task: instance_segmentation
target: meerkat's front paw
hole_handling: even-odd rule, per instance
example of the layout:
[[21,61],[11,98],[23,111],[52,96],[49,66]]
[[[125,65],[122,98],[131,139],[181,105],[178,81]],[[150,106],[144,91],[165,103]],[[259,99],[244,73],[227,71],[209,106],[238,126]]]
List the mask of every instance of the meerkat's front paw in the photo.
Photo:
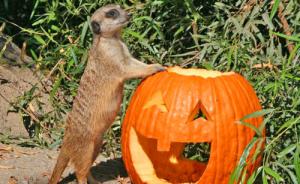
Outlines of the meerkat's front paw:
[[152,75],[154,73],[155,73],[163,71],[167,70],[166,69],[166,68],[159,64],[152,64],[150,65],[153,71]]

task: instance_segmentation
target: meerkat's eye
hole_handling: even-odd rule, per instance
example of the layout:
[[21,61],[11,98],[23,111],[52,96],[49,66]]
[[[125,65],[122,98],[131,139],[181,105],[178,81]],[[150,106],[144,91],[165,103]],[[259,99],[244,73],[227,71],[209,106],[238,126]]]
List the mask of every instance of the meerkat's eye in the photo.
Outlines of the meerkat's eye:
[[119,11],[115,10],[117,9],[113,9],[107,12],[106,13],[106,17],[109,18],[114,18],[114,19],[118,17],[119,15]]

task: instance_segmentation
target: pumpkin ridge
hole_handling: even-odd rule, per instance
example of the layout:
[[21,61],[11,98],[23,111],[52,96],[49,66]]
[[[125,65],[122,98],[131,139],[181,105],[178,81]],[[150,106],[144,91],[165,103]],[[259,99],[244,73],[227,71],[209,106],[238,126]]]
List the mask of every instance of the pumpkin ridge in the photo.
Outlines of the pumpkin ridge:
[[[159,134],[160,136],[157,137],[157,147],[158,151],[169,151],[171,142],[170,143],[170,138],[169,134],[165,133]],[[177,80],[177,78],[173,77],[171,77],[168,82],[168,83],[164,85],[164,91],[169,91],[169,90],[174,88],[173,85],[177,83],[173,81]],[[175,100],[173,99],[170,101],[173,103],[169,104],[167,99],[163,97],[164,99],[167,107],[169,110],[170,111],[174,110],[171,108]],[[171,117],[169,113],[164,115],[164,119],[163,117],[160,121],[170,122],[169,121],[169,120]],[[161,127],[163,131],[168,130],[171,128],[167,126],[170,124],[166,123],[159,123],[165,127]],[[159,128],[158,126],[155,128]],[[178,92],[178,90],[175,91]],[[155,130],[158,131],[160,130]]]
[[[231,81],[237,85],[233,85],[233,88],[238,88],[239,89],[234,91],[238,91],[240,97],[239,100],[241,104],[248,104],[248,107],[244,107],[243,105],[240,106],[241,112],[240,110],[241,114],[234,120],[239,121],[240,121],[240,119],[249,113],[249,108],[251,112],[252,110],[252,101],[249,101],[246,95],[248,91],[245,91],[244,84],[244,82],[240,81],[240,78],[235,78]],[[249,141],[250,136],[241,136],[242,139],[240,139],[241,143],[238,148],[238,152],[237,152],[239,157],[238,160],[239,160],[241,155],[242,155],[244,150],[247,145],[248,139]],[[237,129],[240,129],[242,135],[248,135],[246,134],[249,130],[248,127],[246,127],[243,125],[237,123]],[[230,78],[229,80],[231,80]],[[236,164],[238,164],[237,162]]]
[[[231,147],[230,152],[237,153],[238,153],[239,146],[240,140],[240,134],[237,128],[237,126],[234,122],[236,118],[237,117],[241,115],[237,114],[238,111],[239,113],[239,108],[235,105],[239,103],[235,100],[239,99],[236,97],[239,92],[236,88],[235,90],[235,84],[231,82],[227,81],[233,77],[231,76],[226,76],[226,79],[225,77],[221,78],[224,91],[226,91],[227,103],[229,103],[229,107],[234,110],[231,111],[232,115],[230,116],[228,121],[231,121],[231,123],[227,123],[227,127],[223,130],[228,130],[226,138],[227,137],[229,137],[233,143],[229,146]],[[223,162],[224,164],[224,168],[227,168],[228,170],[232,170],[234,166],[236,161],[239,160],[239,156],[240,155],[236,154],[235,155],[225,158],[227,159]],[[233,134],[232,136],[227,136],[230,135]]]
[[[254,103],[253,103],[255,111],[263,109],[262,108],[262,107],[258,98],[257,99],[257,95],[254,88],[253,87],[253,86],[248,83],[247,82],[242,76],[239,77],[243,79],[241,80],[244,80],[246,83],[245,87],[246,87],[250,90],[248,91],[252,91],[253,92],[248,95],[251,95],[250,98],[253,99]],[[255,122],[257,128],[258,127],[260,126],[262,121],[263,121],[263,117],[257,117]],[[263,129],[263,136],[265,132],[265,129]]]
[[[150,89],[154,90],[153,88],[155,81],[153,78],[155,76],[151,76],[147,78],[147,83],[151,84],[150,85],[146,85],[146,80],[143,80],[141,84],[142,86],[141,88],[137,88],[141,90],[137,93],[136,94],[138,97],[136,101],[136,104],[133,104],[133,107],[138,107],[135,110],[142,114],[143,112],[143,117],[145,117],[145,115],[142,110],[141,106],[144,102],[146,98],[147,100],[151,94],[150,92],[143,96],[139,94],[144,94],[144,91],[149,91],[148,87],[153,87]],[[137,117],[133,123],[133,126],[138,130],[140,130],[141,126],[140,128],[141,124],[137,122],[139,122],[141,117]]]
[[[141,113],[142,111],[144,115],[142,119],[149,121],[145,126],[144,123],[140,122],[140,126],[143,126],[144,129],[143,130],[137,129],[139,130],[138,133],[146,134],[153,135],[158,131],[162,131],[161,130],[157,130],[157,125],[156,127],[155,119],[151,117],[154,116],[154,114],[152,114],[150,109],[146,110],[142,110]],[[143,104],[144,106],[146,101],[146,104],[148,100],[150,100],[156,91],[163,86],[162,80],[163,82],[167,76],[164,77],[163,76],[161,81],[157,81],[157,78],[160,76],[153,76],[153,84],[151,86],[151,90],[144,91],[148,94],[147,99],[146,97]],[[154,110],[154,112],[156,116],[160,116],[158,114],[162,113],[155,110]],[[162,95],[162,99],[163,101],[165,100],[163,96],[163,94],[160,95]],[[151,107],[156,109],[158,107]],[[155,136],[151,136],[153,137]]]
[[[250,96],[250,95],[255,94],[253,88],[248,88],[251,87],[244,78],[240,77],[234,80],[241,88],[245,97],[244,98],[246,99],[246,103],[248,103],[250,107],[247,109],[249,109],[243,116],[243,117],[256,111],[260,109],[256,109],[256,102],[251,100],[252,99]],[[247,136],[247,141],[245,142],[245,146],[241,149],[241,153],[242,155],[243,151],[247,145],[247,142],[251,141],[251,140],[255,135],[255,134],[254,130],[253,130],[248,127],[244,127],[244,128],[247,132],[244,134],[249,136]],[[259,119],[257,118],[252,118],[252,120],[248,119],[248,124],[250,120],[251,121],[253,125],[257,127],[259,123]],[[257,144],[256,143],[252,149],[251,149],[249,154],[247,160],[251,159],[253,155],[253,153],[257,146]],[[251,172],[252,168],[252,165],[256,165],[254,164],[248,164],[245,169],[249,171],[250,170]],[[251,131],[251,133],[247,133],[250,131]],[[239,125],[242,126],[244,125]],[[246,121],[247,123],[247,120]]]
[[[215,140],[220,140],[217,144],[217,148],[219,153],[222,152],[226,153],[226,149],[230,147],[227,144],[232,141],[230,140],[228,136],[224,136],[228,133],[227,132],[223,132],[227,130],[224,124],[228,121],[230,121],[230,119],[227,115],[227,100],[228,96],[225,90],[224,90],[226,87],[223,82],[223,78],[228,78],[227,76],[224,76],[220,77],[215,79],[217,80],[214,80],[214,84],[216,92],[216,96],[219,103],[216,107],[217,107],[217,114],[218,120],[216,120],[217,126],[216,124],[216,128],[218,132],[216,134],[218,138]],[[217,154],[217,156],[215,170],[220,171],[224,171],[222,172],[215,172],[215,180],[218,181],[222,181],[222,183],[227,183],[227,181],[224,181],[222,173],[228,169],[223,167],[223,164],[227,162],[227,157],[231,157],[230,156],[229,154],[224,161],[224,157],[219,156],[222,154]]]
[[[254,88],[248,83],[247,82],[244,78],[240,76],[241,80],[245,81],[246,85],[244,86],[247,87],[250,92],[251,90],[251,93],[249,93],[251,99],[253,99],[254,111],[261,110],[262,108],[260,104],[259,100],[256,96],[256,94]],[[251,172],[260,164],[262,158],[261,155],[257,157],[256,161],[252,164],[250,166],[248,170]],[[252,118],[252,122],[253,121],[255,126],[258,127],[260,126],[262,121],[263,121],[263,117],[259,117],[255,118]],[[252,157],[254,153],[258,146],[258,144],[255,144],[251,151],[251,157]],[[263,131],[263,136],[265,135],[264,132],[265,132],[265,128]],[[252,139],[255,134],[250,138]],[[264,141],[262,144],[263,147],[264,143]]]
[[[190,79],[193,81],[180,81],[181,83],[183,82],[187,83],[185,84],[191,88],[191,89],[184,91],[181,90],[181,93],[178,94],[178,96],[181,96],[185,98],[184,103],[183,105],[183,100],[177,101],[176,106],[176,112],[180,112],[181,108],[181,105],[185,107],[188,103],[186,111],[189,115],[190,114],[192,113],[194,104],[198,102],[195,102],[199,100],[199,99],[198,95],[194,94],[193,95],[189,92],[193,91],[197,91],[193,89],[197,86],[196,85],[192,85],[198,80]],[[187,126],[189,116],[185,117],[183,117],[185,118],[180,120],[185,123],[180,123],[181,127],[180,126],[181,131],[179,132],[191,132],[191,126]],[[184,139],[189,140],[191,140],[193,135],[191,134],[181,134],[181,136],[184,136]],[[173,137],[175,136],[175,138],[172,138],[172,140],[176,140],[176,136],[177,135],[173,134]],[[184,131],[184,129],[187,129],[187,131]],[[174,124],[174,129],[176,128]]]
[[[255,101],[251,104],[253,105],[254,112],[261,109],[262,108],[258,99],[256,96],[256,94],[254,88],[248,83],[247,82],[242,76],[239,76],[241,79],[242,80],[246,83],[244,87],[247,88],[247,91],[251,91],[252,92],[248,94],[248,98],[252,100],[250,101]],[[260,122],[259,118],[254,118],[256,119],[255,123],[257,127],[261,124],[258,122]],[[253,113],[252,111],[251,113]]]
[[[181,91],[180,84],[182,83],[178,82],[182,79],[179,77],[173,77],[175,82],[171,84],[173,85],[169,87],[166,91],[172,91],[172,97],[173,97],[170,101],[172,102],[168,105],[170,106],[170,111],[174,111],[174,108],[171,108],[175,106],[176,107],[177,107],[174,103],[178,102],[176,100],[177,96],[178,98],[178,93],[182,92]],[[170,150],[171,140],[170,142],[170,137],[171,137],[169,133],[165,133],[164,135],[163,133],[161,137],[162,141],[160,146],[158,141],[157,147],[157,150],[160,151],[168,151]],[[173,124],[169,123],[164,123],[166,130],[169,130],[169,132],[172,132],[172,128],[174,127],[169,127]],[[174,117],[171,116],[171,114],[168,114],[165,119],[165,122],[170,122],[170,119]],[[167,148],[168,146],[169,148]]]
[[[154,135],[157,130],[158,132],[155,121],[152,117],[153,115],[151,112],[151,111],[144,109],[142,107],[146,104],[149,99],[150,101],[152,97],[155,92],[159,87],[163,86],[163,82],[165,78],[169,78],[168,77],[167,75],[163,75],[163,73],[158,73],[158,75],[152,76],[150,77],[151,81],[148,80],[143,82],[147,83],[148,88],[145,88],[145,90],[139,93],[142,96],[141,94],[143,94],[143,99],[140,103],[138,107],[140,107],[141,108],[140,111],[139,111],[142,115],[137,121],[136,128],[137,132],[143,135],[150,134],[150,135]],[[157,82],[156,78],[161,76],[162,80],[158,81]],[[147,119],[148,122],[146,124],[144,123]],[[162,129],[159,130],[162,131]]]
[[[126,114],[127,115],[128,112],[128,117],[132,117],[128,120],[131,122],[133,122],[133,125],[135,125],[136,119],[134,116],[131,116],[132,111],[131,108],[132,110],[131,106],[138,106],[139,103],[140,105],[141,100],[142,100],[140,95],[138,95],[142,90],[144,85],[143,81],[138,87],[134,93],[132,97],[132,99],[130,99],[130,103],[128,104],[128,108]],[[126,118],[126,116],[124,117]],[[133,119],[134,117],[134,121]]]
[[[242,76],[241,78],[239,74],[238,77],[234,78],[232,78],[228,81],[231,81],[236,84],[232,89],[233,91],[236,87],[237,88],[239,89],[239,93],[243,100],[244,105],[245,104],[248,104],[248,106],[246,106],[242,105],[242,114],[238,117],[237,121],[238,121],[245,116],[253,111],[253,104],[254,102],[250,99],[249,98],[248,94],[253,92],[248,90],[247,89],[246,91],[245,86],[249,84],[247,82]],[[236,125],[241,131],[242,135],[241,136],[242,138],[240,146],[239,144],[238,154],[239,158],[236,160],[239,161],[244,151],[244,150],[253,137],[253,130],[237,122]],[[255,125],[253,120],[247,123],[250,123],[254,125]],[[250,151],[250,155],[249,153],[248,158],[250,157],[252,153]],[[248,165],[244,168],[247,169]],[[237,167],[238,163],[238,161],[236,164]]]
[[[148,137],[151,138],[155,138],[156,130],[157,129],[156,124],[155,122],[158,121],[154,118],[151,117],[157,117],[161,115],[163,113],[165,113],[166,112],[162,112],[158,106],[157,105],[155,105],[149,108],[153,108],[151,109],[145,110],[147,109],[143,109],[142,112],[145,112],[145,117],[143,117],[144,119],[148,121],[146,125],[144,125],[144,135],[146,131],[150,135],[152,135]],[[161,86],[161,83],[160,83],[156,86]],[[164,101],[163,95],[162,97],[161,95],[162,100]],[[157,128],[161,131],[164,131],[159,128]],[[142,123],[139,124],[142,126]],[[144,103],[143,106],[145,105]],[[154,93],[156,93],[155,91]],[[162,95],[162,93],[160,94]],[[154,110],[155,109],[157,110]]]
[[[132,177],[136,178],[139,183],[141,182],[135,171],[133,167],[131,167],[132,160],[131,153],[129,145],[130,137],[132,135],[125,133],[130,131],[131,126],[129,123],[125,123],[130,121],[127,119],[130,119],[134,117],[129,115],[131,115],[131,107],[130,105],[126,113],[123,124],[122,125],[122,137],[121,141],[122,145],[122,151],[123,157],[129,158],[125,160],[124,159],[125,166],[127,171],[131,173],[131,177]],[[132,102],[136,103],[136,98],[138,98],[138,95],[134,95],[130,104],[131,105]],[[136,93],[138,92],[139,88],[137,88]],[[132,122],[131,120],[130,122]]]
[[[217,115],[220,111],[219,106],[220,108],[219,102],[221,102],[217,99],[219,96],[218,94],[217,96],[217,91],[215,81],[212,79],[210,78],[208,79],[211,85],[212,90],[213,104],[214,102],[213,106],[216,107],[215,112],[216,113],[215,120],[215,130],[214,134],[215,138],[213,144],[212,142],[211,150],[215,149],[217,150],[213,153],[215,157],[212,161],[214,165],[212,165],[213,169],[212,170],[213,175],[211,177],[213,182],[211,183],[218,183],[216,182],[217,176],[216,169],[221,162],[220,161],[220,155],[216,153],[219,151],[218,149],[221,141],[223,141],[222,138],[218,137],[222,134],[219,129],[218,123],[220,123],[220,120],[218,115]],[[210,164],[210,160],[209,158],[209,162]]]
[[[253,101],[249,98],[249,94],[252,93],[252,90],[248,90],[248,89],[244,87],[246,87],[245,82],[246,81],[242,80],[244,78],[237,78],[232,80],[238,85],[241,90],[245,100],[244,100],[249,106],[248,108],[244,110],[243,116],[238,119],[239,120],[245,116],[252,113],[256,111],[254,106],[253,105]],[[254,136],[250,135],[249,135],[248,139],[250,139]],[[252,132],[253,130],[249,128],[244,126],[246,129],[250,129]],[[255,122],[253,123],[255,124],[251,123],[255,126],[257,126]],[[241,126],[243,126],[242,124]],[[247,123],[247,120],[246,121]]]

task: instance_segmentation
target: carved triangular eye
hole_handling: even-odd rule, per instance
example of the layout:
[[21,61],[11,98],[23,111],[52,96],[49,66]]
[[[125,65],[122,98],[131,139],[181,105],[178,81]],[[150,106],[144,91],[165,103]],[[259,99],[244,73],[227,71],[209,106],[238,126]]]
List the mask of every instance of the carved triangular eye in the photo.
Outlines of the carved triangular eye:
[[168,112],[168,110],[165,102],[162,95],[161,91],[156,91],[158,92],[155,92],[145,104],[143,107],[143,109],[147,109],[151,107],[155,106],[162,112]]

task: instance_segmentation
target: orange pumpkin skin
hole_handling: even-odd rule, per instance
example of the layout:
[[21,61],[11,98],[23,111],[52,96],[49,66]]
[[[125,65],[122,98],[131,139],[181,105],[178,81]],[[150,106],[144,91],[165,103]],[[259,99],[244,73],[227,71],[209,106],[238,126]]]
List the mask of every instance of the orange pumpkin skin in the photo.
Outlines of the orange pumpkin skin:
[[[141,83],[135,92],[131,100],[125,116],[122,127],[122,151],[124,163],[130,177],[135,184],[146,183],[154,184],[165,183],[185,183],[190,182],[202,184],[227,184],[231,174],[237,165],[244,150],[255,134],[255,132],[249,128],[238,123],[241,118],[245,116],[261,109],[259,101],[253,89],[243,77],[233,72],[224,74],[219,73],[215,76],[190,76],[179,74],[170,70],[161,72],[149,77]],[[186,159],[180,156],[186,143],[208,142],[211,144],[210,157],[208,163],[202,163]],[[260,163],[260,158],[253,163],[247,162],[247,177]],[[262,123],[262,117],[244,120],[248,123],[252,124],[257,127]],[[206,118],[201,118],[193,119],[199,108]],[[253,156],[255,148],[253,148],[249,155],[249,159]],[[199,69],[199,73],[208,71]]]

